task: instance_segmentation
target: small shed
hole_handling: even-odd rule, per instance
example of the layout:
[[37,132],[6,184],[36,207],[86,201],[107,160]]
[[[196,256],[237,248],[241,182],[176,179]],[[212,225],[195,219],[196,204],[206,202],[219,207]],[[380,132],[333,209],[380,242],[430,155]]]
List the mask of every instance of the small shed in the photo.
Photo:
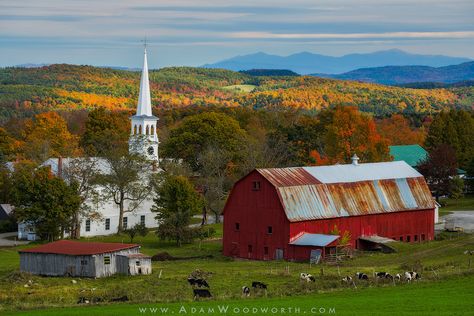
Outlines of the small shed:
[[152,270],[151,257],[140,253],[136,253],[132,254],[123,254],[117,256],[117,273],[129,275],[134,275],[151,274]]
[[141,255],[139,251],[140,246],[136,244],[108,243],[94,242],[82,242],[67,240],[62,240],[19,251],[20,257],[20,271],[39,275],[52,276],[95,277],[94,278],[110,276],[118,272],[118,257],[121,255]]

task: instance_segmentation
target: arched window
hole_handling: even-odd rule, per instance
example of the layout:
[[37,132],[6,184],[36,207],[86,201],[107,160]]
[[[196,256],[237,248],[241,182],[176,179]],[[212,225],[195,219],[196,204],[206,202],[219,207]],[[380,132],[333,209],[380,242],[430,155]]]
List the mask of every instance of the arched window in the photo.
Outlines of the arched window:
[[137,134],[137,125],[134,125],[133,133],[134,135]]
[[141,136],[142,132],[142,127],[143,126],[139,125],[139,133]]
[[146,135],[149,135],[149,127],[147,124],[146,129]]
[[154,135],[154,125],[151,125],[151,130],[150,134],[153,135]]

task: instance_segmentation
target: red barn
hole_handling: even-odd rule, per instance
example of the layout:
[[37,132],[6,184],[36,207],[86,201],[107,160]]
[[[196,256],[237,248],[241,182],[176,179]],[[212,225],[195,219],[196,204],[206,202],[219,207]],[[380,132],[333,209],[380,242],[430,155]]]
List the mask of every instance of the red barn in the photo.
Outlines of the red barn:
[[359,164],[355,158],[352,164],[311,167],[256,169],[238,181],[234,186],[224,209],[224,224],[223,251],[226,256],[263,260],[279,259],[296,260],[309,260],[311,251],[320,249],[323,256],[334,249],[338,242],[338,236],[331,234],[336,226],[341,235],[347,231],[350,235],[350,246],[354,248],[364,248],[367,239],[382,237],[408,242],[415,242],[434,239],[434,202],[429,189],[422,175],[403,161]]

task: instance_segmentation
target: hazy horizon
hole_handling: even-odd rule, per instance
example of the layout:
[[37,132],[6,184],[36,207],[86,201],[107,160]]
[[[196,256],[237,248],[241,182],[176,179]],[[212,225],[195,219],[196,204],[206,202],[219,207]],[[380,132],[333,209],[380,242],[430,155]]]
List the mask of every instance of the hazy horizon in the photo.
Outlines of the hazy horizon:
[[224,2],[215,0],[164,0],[160,1],[92,0],[70,1],[61,0],[23,1],[3,0],[0,4],[0,66],[10,66],[22,64],[61,63],[137,68],[141,66],[142,39],[146,36],[149,42],[150,68],[160,68],[166,66],[198,66],[234,57],[259,52],[285,56],[305,51],[333,56],[397,49],[416,54],[443,55],[474,59],[474,2],[469,0],[420,0],[415,2],[406,0],[354,0],[329,1],[295,0],[291,3],[282,0],[238,1],[232,0]]

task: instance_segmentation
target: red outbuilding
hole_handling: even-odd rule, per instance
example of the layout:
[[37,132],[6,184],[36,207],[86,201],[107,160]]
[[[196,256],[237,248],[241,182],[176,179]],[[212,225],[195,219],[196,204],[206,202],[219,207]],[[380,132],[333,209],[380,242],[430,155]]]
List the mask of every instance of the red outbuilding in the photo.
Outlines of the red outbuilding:
[[223,246],[224,255],[228,256],[261,260],[281,259],[292,260],[308,260],[312,250],[321,251],[323,256],[332,251],[339,242],[341,236],[334,235],[334,231],[340,231],[339,235],[350,234],[350,246],[354,248],[364,248],[371,239],[379,240],[383,237],[406,242],[416,242],[434,239],[434,202],[429,189],[422,175],[403,161],[359,164],[356,156],[351,164],[326,166],[259,169],[254,170],[235,184],[224,209],[224,229]]

